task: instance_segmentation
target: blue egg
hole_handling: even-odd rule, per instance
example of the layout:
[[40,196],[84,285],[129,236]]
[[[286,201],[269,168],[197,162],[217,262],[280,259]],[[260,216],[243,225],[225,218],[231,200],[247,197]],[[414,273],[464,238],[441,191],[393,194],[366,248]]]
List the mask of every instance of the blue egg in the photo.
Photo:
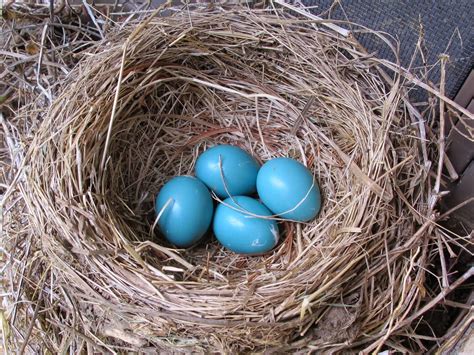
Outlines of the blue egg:
[[294,159],[286,158],[276,158],[265,163],[261,168],[257,177],[257,191],[262,202],[275,214],[279,215],[283,218],[304,222],[311,220],[318,214],[321,206],[321,197],[319,188],[311,172],[302,164]]
[[263,216],[271,216],[271,212],[261,203],[255,199],[247,196],[237,196],[227,199],[218,205],[214,218],[213,225],[214,234],[221,244],[227,248],[237,253],[246,254],[261,254],[271,250],[278,243],[279,235],[278,227],[277,223],[273,220],[254,217],[244,211],[247,211],[254,215]]
[[[202,181],[221,198],[230,197],[226,191],[224,181],[231,196],[252,194],[256,192],[256,180],[258,172],[260,166],[252,156],[238,147],[230,145],[218,145],[203,152],[197,160],[195,169],[197,177]],[[219,164],[219,159],[221,159],[222,171],[224,178],[223,182],[221,171]]]
[[161,231],[168,240],[173,244],[179,247],[187,247],[198,241],[206,232],[211,224],[213,213],[213,202],[209,191],[205,185],[199,180],[194,177],[188,176],[179,176],[172,179],[163,186],[156,198],[155,209],[157,216],[164,209],[159,219],[158,223]]

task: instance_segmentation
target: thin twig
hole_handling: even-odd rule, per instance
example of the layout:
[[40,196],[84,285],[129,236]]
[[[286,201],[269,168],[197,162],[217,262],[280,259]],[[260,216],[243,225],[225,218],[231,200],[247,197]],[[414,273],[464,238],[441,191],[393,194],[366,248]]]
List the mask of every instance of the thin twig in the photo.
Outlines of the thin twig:
[[118,82],[116,88],[112,109],[111,116],[109,122],[103,154],[101,164],[100,163],[101,170],[105,170],[105,165],[107,158],[107,154],[110,141],[112,133],[113,123],[114,123],[118,100],[119,98],[122,81],[123,72],[125,64],[127,50],[128,44],[127,40],[123,45],[122,51],[122,55],[120,67],[118,75]]
[[[438,200],[439,196],[441,179],[442,171],[444,166],[445,146],[445,121],[444,117],[445,113],[445,102],[442,100],[440,100],[439,115],[440,120],[439,125],[440,125],[439,140],[438,144],[439,146],[438,151],[439,159],[437,169],[437,173],[435,182],[433,190],[434,198],[432,199],[430,208],[433,209]],[[445,54],[440,57],[441,67],[440,94],[444,96],[445,88],[446,73],[445,66],[448,58]]]
[[41,68],[43,59],[43,55],[45,43],[46,35],[48,27],[48,24],[46,23],[43,28],[41,39],[40,50],[37,68],[36,79],[37,84],[45,96],[48,100],[50,102],[52,101],[52,97],[50,93],[42,86],[41,81]]
[[434,298],[419,310],[415,313],[403,321],[398,324],[394,327],[393,331],[400,329],[412,323],[416,319],[424,314],[444,299],[446,298],[446,296],[456,289],[471,277],[474,275],[474,267],[472,267],[469,269],[454,282],[446,288],[444,289]]
[[350,35],[350,31],[341,27],[336,25],[330,21],[327,22],[322,18],[318,16],[314,15],[310,13],[305,9],[302,9],[288,3],[282,0],[273,0],[273,2],[289,9],[303,15],[316,21],[317,21],[323,25],[345,37],[347,37]]
[[295,135],[301,124],[305,118],[309,109],[314,102],[315,101],[315,97],[313,96],[311,96],[308,100],[306,104],[301,112],[292,129],[291,132],[292,135]]
[[439,217],[436,219],[441,221],[443,220],[450,215],[456,211],[460,209],[469,204],[474,202],[474,197],[471,197],[453,207],[439,216]]
[[448,271],[447,270],[445,257],[443,249],[443,246],[440,234],[438,231],[435,231],[436,240],[438,249],[441,268],[442,273],[441,276],[441,284],[443,288],[445,288],[449,287]]
[[82,0],[83,5],[87,12],[90,18],[94,24],[98,31],[102,39],[105,39],[104,34],[101,27],[98,23],[96,18],[94,14],[94,11],[91,6],[87,1],[88,0]]
[[43,289],[45,281],[46,281],[46,277],[44,277],[42,282],[39,286],[39,291],[40,291],[37,298],[37,302],[31,319],[24,339],[18,354],[23,355],[25,352],[26,348],[28,345],[29,339],[31,335],[36,322],[36,319],[38,315],[40,308],[41,301],[41,297],[43,293]]

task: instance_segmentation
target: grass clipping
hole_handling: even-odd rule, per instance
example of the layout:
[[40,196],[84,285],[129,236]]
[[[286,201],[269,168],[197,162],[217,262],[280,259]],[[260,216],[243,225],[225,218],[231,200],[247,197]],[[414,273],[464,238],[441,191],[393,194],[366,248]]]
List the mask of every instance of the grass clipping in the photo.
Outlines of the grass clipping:
[[[414,108],[405,100],[406,88],[399,71],[386,75],[378,69],[378,61],[364,52],[351,37],[345,37],[311,19],[293,16],[283,11],[211,10],[179,13],[165,18],[155,16],[142,23],[130,22],[91,50],[64,80],[63,89],[46,112],[37,113],[44,118],[25,156],[24,178],[18,180],[28,210],[29,240],[41,243],[41,251],[26,258],[44,259],[33,298],[38,300],[27,336],[55,352],[68,347],[116,351],[148,348],[238,351],[317,349],[378,351],[384,346],[400,349],[419,349],[410,324],[421,309],[426,268],[430,260],[433,201],[423,129],[419,132]],[[171,248],[153,229],[153,200],[162,185],[174,175],[193,174],[196,157],[210,146],[222,143],[238,145],[262,162],[275,157],[288,156],[303,162],[315,175],[323,195],[322,211],[315,220],[305,224],[280,222],[281,241],[270,254],[249,257],[237,255],[221,247],[212,235],[189,250]]]

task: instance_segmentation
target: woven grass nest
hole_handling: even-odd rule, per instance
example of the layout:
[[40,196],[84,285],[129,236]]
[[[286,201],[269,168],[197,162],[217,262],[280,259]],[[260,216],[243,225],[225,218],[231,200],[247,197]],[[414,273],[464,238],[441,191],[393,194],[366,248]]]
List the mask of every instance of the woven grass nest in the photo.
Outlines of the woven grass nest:
[[[420,349],[411,322],[421,307],[426,269],[430,261],[429,224],[425,224],[432,212],[428,172],[417,125],[413,125],[403,77],[397,71],[381,72],[379,60],[365,53],[356,41],[316,21],[281,10],[210,10],[177,12],[167,17],[153,16],[140,23],[130,22],[93,48],[62,84],[62,92],[50,107],[28,151],[25,190],[30,211],[29,220],[55,273],[54,281],[64,297],[42,313],[51,320],[46,328],[69,324],[75,330],[68,341],[87,341],[104,350],[157,348],[180,351],[294,351],[298,350],[377,351],[387,346],[397,349]],[[242,256],[226,250],[210,235],[192,249],[174,249],[152,228],[155,217],[152,201],[163,184],[175,175],[193,174],[196,157],[209,147],[222,143],[240,146],[261,162],[276,157],[289,156],[305,164],[316,176],[324,198],[320,215],[309,223],[280,222],[281,241],[271,253],[261,256]]]

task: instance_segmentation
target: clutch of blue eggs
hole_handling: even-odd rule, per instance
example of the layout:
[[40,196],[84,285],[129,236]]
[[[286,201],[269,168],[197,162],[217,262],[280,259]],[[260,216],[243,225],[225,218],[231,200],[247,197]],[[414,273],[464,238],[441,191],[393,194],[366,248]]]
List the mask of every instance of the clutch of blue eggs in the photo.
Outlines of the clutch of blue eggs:
[[[155,203],[156,218],[160,231],[171,244],[182,248],[189,247],[197,242],[212,228],[214,235],[223,246],[236,253],[251,255],[260,255],[272,250],[278,243],[280,234],[278,224],[278,220],[289,220],[297,222],[308,222],[316,217],[321,207],[321,197],[318,185],[314,177],[306,167],[296,160],[283,157],[269,160],[261,166],[251,155],[239,147],[230,145],[217,145],[203,152],[196,161],[195,176],[177,176],[168,181],[158,193]],[[211,191],[218,198],[219,202],[215,210]]]

